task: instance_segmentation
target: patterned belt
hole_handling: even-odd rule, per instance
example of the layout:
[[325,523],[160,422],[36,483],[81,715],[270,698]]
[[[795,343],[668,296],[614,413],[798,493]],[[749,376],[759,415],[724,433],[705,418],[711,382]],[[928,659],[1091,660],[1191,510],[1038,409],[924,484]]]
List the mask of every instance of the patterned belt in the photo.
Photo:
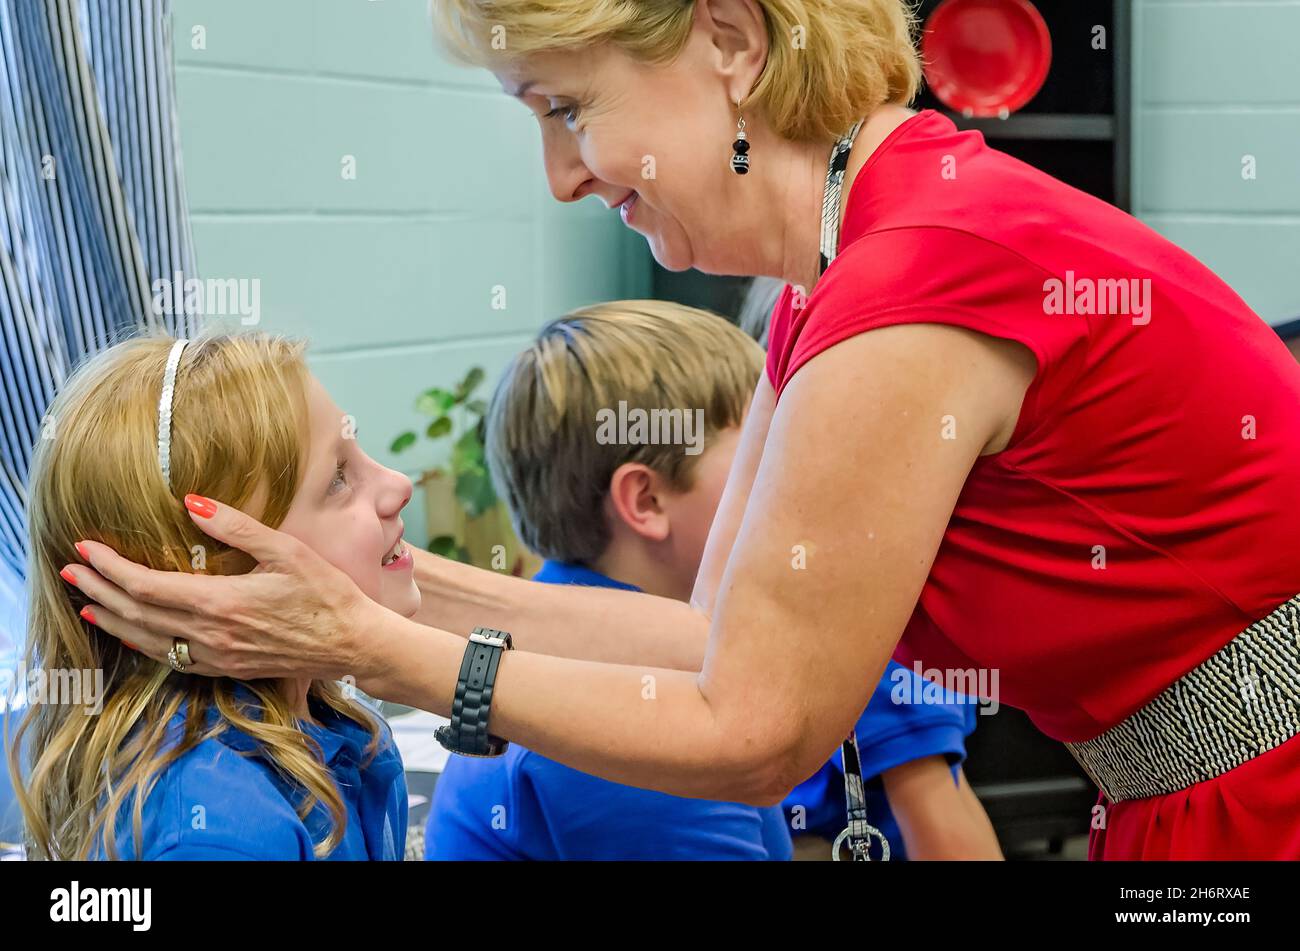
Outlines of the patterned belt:
[[1215,654],[1176,681],[1130,717],[1091,740],[1065,744],[1111,803],[1171,793],[1220,775],[1284,743],[1300,731],[1300,598],[1299,594],[1236,636]]

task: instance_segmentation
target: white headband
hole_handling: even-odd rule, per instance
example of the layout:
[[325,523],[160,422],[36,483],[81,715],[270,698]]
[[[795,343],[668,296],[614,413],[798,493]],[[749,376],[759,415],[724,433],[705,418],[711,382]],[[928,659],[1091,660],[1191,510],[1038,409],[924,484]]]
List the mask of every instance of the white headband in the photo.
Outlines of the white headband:
[[158,414],[158,458],[165,486],[170,490],[170,452],[172,407],[177,371],[182,352],[189,340],[182,338],[175,342],[169,354],[164,375]]

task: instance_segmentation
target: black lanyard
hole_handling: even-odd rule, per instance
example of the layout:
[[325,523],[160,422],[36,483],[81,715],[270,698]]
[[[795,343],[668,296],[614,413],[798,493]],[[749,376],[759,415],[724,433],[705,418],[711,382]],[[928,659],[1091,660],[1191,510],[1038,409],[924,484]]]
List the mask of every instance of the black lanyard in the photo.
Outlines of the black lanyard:
[[[872,837],[879,838],[881,845],[880,860],[887,861],[890,856],[889,842],[883,833],[868,822],[864,784],[855,730],[851,730],[841,749],[844,770],[847,819],[847,825],[833,843],[833,858],[839,861],[842,847],[847,843],[853,861],[872,861],[870,850]],[[862,124],[861,119],[833,148],[830,156],[824,194],[821,236],[820,274],[824,272],[838,253],[840,212],[843,183],[851,149]]]
[[879,838],[881,845],[880,861],[888,861],[890,857],[890,847],[887,837],[878,829],[868,822],[865,793],[855,730],[851,730],[841,749],[844,770],[847,811],[847,825],[835,840],[833,847],[833,859],[840,860],[842,847],[847,843],[853,861],[871,861],[870,848],[872,837]]

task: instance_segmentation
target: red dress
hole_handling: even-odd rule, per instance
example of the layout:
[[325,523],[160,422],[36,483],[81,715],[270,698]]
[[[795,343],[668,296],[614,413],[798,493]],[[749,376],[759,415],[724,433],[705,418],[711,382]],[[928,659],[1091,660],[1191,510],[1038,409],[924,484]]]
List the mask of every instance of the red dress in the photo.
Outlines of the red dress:
[[[767,371],[778,395],[809,358],[851,336],[879,327],[914,322],[951,324],[1023,343],[1039,365],[1008,449],[978,461],[966,483],[895,659],[934,668],[998,670],[1001,701],[1023,709],[1046,734],[1063,741],[1088,740],[1121,721],[1248,626],[1300,591],[1300,367],[1272,330],[1214,273],[1136,219],[987,146],[980,133],[959,131],[941,114],[927,110],[903,123],[871,156],[850,191],[839,254],[800,310],[788,286],[773,314]],[[1300,858],[1300,736],[1214,779],[1172,794],[1110,804],[1089,848],[1092,858]]]

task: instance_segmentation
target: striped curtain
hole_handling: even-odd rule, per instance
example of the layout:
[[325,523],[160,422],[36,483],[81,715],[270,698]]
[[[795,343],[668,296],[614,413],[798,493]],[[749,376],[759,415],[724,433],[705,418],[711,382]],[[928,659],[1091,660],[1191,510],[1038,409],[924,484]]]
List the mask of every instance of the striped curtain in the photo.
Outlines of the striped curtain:
[[[188,336],[197,331],[197,316],[153,313],[153,280],[195,277],[178,139],[171,46],[171,0],[0,0],[0,599],[21,581],[26,556],[24,501],[30,461],[48,403],[82,358],[142,329],[160,328]],[[0,604],[0,623],[13,614],[13,604]]]

